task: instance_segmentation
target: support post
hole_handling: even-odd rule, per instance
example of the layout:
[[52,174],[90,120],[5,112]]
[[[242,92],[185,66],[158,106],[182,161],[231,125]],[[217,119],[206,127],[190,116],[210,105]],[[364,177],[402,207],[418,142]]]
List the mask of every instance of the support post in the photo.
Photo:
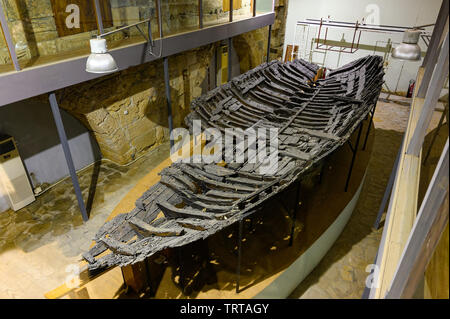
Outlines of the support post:
[[366,149],[368,139],[371,127],[376,109],[378,98],[376,100],[373,108],[371,113],[370,120],[368,123],[368,127],[366,133],[362,150],[365,151]]
[[203,27],[203,0],[198,0],[198,4],[199,20],[199,28],[202,29]]
[[239,220],[238,241],[238,258],[236,274],[236,293],[239,293],[240,289],[240,271],[241,267],[242,249],[242,241],[243,223],[243,218]]
[[11,35],[7,22],[7,20],[4,12],[2,3],[0,1],[0,23],[3,34],[9,53],[11,59],[13,64],[16,71],[20,71],[21,70],[17,57],[15,50],[15,48]]
[[78,179],[70,150],[65,131],[56,97],[54,93],[49,93],[49,100],[51,108],[57,129],[63,150],[71,178],[82,217],[84,221],[88,221],[89,218],[86,209],[79,184]]
[[359,129],[357,137],[356,145],[352,151],[353,153],[351,162],[347,178],[345,186],[345,192],[347,192],[352,173],[353,168],[356,156],[358,150],[359,144],[360,139],[362,130],[362,121],[360,125],[359,124]]
[[268,36],[267,54],[266,60],[267,64],[270,60],[270,55],[271,39],[272,25],[269,25]]
[[[167,106],[168,114],[169,136],[172,132],[173,128],[172,109],[171,98],[171,94],[169,78],[169,72],[168,57],[164,57],[163,61],[164,67],[164,73],[165,89]],[[174,144],[174,140],[170,139],[170,143],[171,147],[172,148]]]
[[420,86],[418,89],[417,97],[424,98],[428,89],[431,78],[437,59],[441,37],[443,33],[448,16],[449,8],[449,0],[443,0],[436,22],[428,48],[422,64],[425,69],[425,72]]
[[233,0],[229,0],[230,9],[229,16],[229,22],[233,22]]
[[228,82],[231,81],[232,77],[232,38],[228,38],[228,78]]
[[257,0],[253,0],[252,5],[253,3],[253,17],[257,16],[256,15],[256,8]]
[[299,204],[299,199],[301,187],[301,180],[300,180],[296,189],[295,200],[293,208],[292,217],[292,223],[290,237],[289,242],[289,246],[292,246],[293,242],[294,233],[295,229],[295,225],[297,216],[297,210],[300,203]]

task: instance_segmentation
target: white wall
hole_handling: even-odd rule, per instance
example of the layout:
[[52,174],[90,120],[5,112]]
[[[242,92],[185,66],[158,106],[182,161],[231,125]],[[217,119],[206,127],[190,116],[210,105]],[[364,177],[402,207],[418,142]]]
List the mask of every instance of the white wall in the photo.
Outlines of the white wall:
[[[441,4],[443,0],[398,0],[394,1],[390,0],[289,0],[285,40],[285,51],[287,44],[292,44],[294,39],[296,21],[303,21],[309,18],[319,19],[331,16],[330,20],[353,22],[359,21],[378,8],[379,12],[379,24],[384,25],[403,26],[408,27],[435,23]],[[398,91],[407,91],[408,84],[410,79],[415,79],[417,71],[422,62],[406,62],[389,58],[389,65],[386,71],[385,82],[392,91],[398,86]],[[353,54],[343,53],[339,60],[339,52],[328,52],[325,61],[325,66],[329,68],[336,68],[365,55],[373,54],[373,51],[359,50]],[[373,46],[378,41],[387,41],[389,37],[394,43],[400,43],[402,39],[402,33],[382,33],[363,32],[359,43]],[[353,31],[339,28],[329,28],[327,39],[340,41],[344,32],[345,42],[352,42]],[[312,38],[317,36],[318,26],[311,26],[308,44],[310,44]],[[313,53],[312,62],[322,62],[324,54]],[[426,50],[426,46],[422,40],[418,42],[424,52]],[[386,43],[379,43],[379,46],[386,46]],[[377,55],[384,55],[381,51]],[[366,24],[371,22],[366,19]],[[432,27],[426,29],[431,31]],[[323,32],[321,38],[325,37]]]
[[[51,184],[69,175],[67,166],[49,104],[34,100],[26,100],[0,107],[0,132],[11,135],[15,138],[17,146],[27,172],[30,176],[32,173],[37,184],[47,183]],[[101,158],[101,154],[96,142],[90,135],[88,131],[81,123],[62,109],[61,113],[75,167],[78,170]],[[10,204],[6,194],[3,189],[0,181],[0,213],[8,209]]]

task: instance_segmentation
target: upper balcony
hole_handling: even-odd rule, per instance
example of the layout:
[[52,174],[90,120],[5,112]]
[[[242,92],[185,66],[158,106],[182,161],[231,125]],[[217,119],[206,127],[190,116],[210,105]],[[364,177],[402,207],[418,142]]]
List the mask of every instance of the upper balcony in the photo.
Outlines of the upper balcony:
[[[140,24],[138,28],[130,28],[107,36],[108,49],[116,60],[120,70],[192,49],[239,35],[275,23],[274,0],[149,0],[145,1],[121,0],[95,0],[85,1],[63,0],[26,1],[4,0],[0,2],[0,19],[3,36],[0,36],[0,106],[65,87],[102,76],[102,74],[92,74],[85,71],[86,60],[90,52],[89,40],[99,35],[150,18],[150,23]],[[153,40],[152,50],[154,54],[149,53],[149,39]]]

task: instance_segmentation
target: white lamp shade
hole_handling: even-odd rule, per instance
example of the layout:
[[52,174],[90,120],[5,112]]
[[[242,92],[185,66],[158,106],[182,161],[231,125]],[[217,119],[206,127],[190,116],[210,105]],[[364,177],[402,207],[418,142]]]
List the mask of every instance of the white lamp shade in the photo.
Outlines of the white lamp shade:
[[107,51],[106,40],[97,38],[97,39],[90,39],[91,52],[92,52],[88,58],[86,64],[86,72],[93,73],[108,73],[113,72],[118,70],[117,64],[114,59]]
[[419,38],[422,31],[413,29],[411,30],[406,30],[403,35],[403,39],[402,43],[393,49],[392,53],[392,57],[397,59],[413,61],[417,61],[421,59],[421,49],[418,45]]
[[403,43],[393,49],[392,53],[392,57],[397,59],[413,61],[417,61],[421,59],[421,49],[417,44],[413,44]]

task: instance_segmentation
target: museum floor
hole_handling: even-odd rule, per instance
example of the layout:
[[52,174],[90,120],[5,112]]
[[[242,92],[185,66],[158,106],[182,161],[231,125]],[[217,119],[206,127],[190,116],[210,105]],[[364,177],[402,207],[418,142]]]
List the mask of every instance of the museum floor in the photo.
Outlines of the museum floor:
[[[70,266],[77,264],[81,253],[87,250],[95,233],[122,198],[146,174],[168,156],[169,148],[167,143],[158,147],[128,166],[119,166],[107,161],[92,166],[79,173],[79,177],[84,196],[92,199],[87,204],[91,209],[90,220],[83,224],[76,202],[70,179],[66,179],[37,198],[36,202],[17,212],[9,211],[0,214],[0,298],[43,298],[45,293],[55,288],[63,283],[71,270]],[[374,119],[375,131],[374,144],[365,182],[355,211],[340,237],[316,268],[291,294],[290,298],[360,298],[364,289],[367,273],[365,268],[374,261],[382,230],[375,231],[371,228],[384,192],[408,119],[409,106],[403,104],[381,102],[379,101]],[[435,165],[439,157],[444,142],[443,137],[437,139],[436,146],[428,161],[429,165]],[[435,112],[432,128],[436,127],[441,113]],[[441,128],[442,133],[449,129],[446,125]]]

